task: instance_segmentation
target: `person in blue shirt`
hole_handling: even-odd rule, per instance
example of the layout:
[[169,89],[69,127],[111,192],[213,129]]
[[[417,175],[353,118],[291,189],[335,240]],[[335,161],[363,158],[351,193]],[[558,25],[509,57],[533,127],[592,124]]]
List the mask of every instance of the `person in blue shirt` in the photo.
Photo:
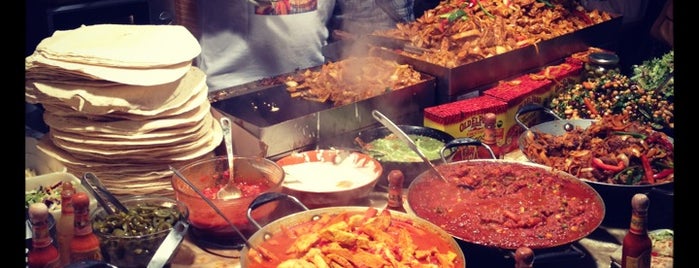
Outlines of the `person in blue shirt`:
[[289,0],[269,2],[250,0],[199,0],[197,4],[200,34],[199,39],[202,51],[196,60],[196,66],[206,73],[209,91],[215,91],[273,76],[323,64],[325,60],[320,49],[327,44],[329,33],[327,26],[335,5],[335,0]]
[[407,23],[413,21],[415,18],[413,7],[414,7],[414,0],[337,0],[335,11],[331,20],[331,28],[337,30],[350,34],[356,37],[369,34],[377,30],[395,28],[397,23]]

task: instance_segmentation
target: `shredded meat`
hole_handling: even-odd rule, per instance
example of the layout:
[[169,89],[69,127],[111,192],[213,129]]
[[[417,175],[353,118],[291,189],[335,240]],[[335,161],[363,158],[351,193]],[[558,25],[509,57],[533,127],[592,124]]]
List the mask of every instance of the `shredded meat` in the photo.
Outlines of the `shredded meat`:
[[331,101],[336,107],[360,101],[411,85],[419,83],[423,78],[420,72],[416,71],[409,65],[399,64],[393,61],[371,56],[365,57],[351,57],[335,62],[329,62],[323,65],[316,71],[309,69],[301,73],[283,78],[288,90],[292,96],[320,102]]
[[[630,122],[627,115],[606,115],[585,129],[578,127],[562,135],[554,135],[537,130],[528,131],[523,141],[523,153],[532,161],[565,171],[580,178],[604,183],[633,185],[652,184],[674,181],[674,160],[673,145],[669,138],[662,132],[653,131],[649,126],[636,122]],[[643,165],[646,160],[647,166]]]
[[413,22],[397,24],[396,29],[378,30],[372,34],[408,41],[424,53],[414,53],[403,51],[405,55],[446,67],[454,67],[469,63],[529,45],[534,45],[542,40],[546,40],[612,19],[611,14],[595,10],[589,12],[573,1],[563,0],[538,1],[533,0],[449,0],[440,2],[438,6],[427,11]]

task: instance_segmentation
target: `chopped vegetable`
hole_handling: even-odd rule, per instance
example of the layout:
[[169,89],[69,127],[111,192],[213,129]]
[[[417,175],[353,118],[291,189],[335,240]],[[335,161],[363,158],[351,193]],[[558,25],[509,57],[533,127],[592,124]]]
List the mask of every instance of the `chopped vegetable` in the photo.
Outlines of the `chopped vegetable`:
[[29,191],[25,191],[25,207],[29,207],[30,204],[42,202],[47,206],[50,212],[60,211],[61,207],[61,197],[62,185],[63,181],[59,181],[51,185],[41,185],[35,189]]
[[548,106],[564,119],[599,119],[606,114],[622,114],[629,115],[630,119],[647,124],[656,130],[674,130],[674,80],[672,76],[674,69],[674,52],[670,51],[662,57],[649,60],[640,65],[634,66],[634,72],[633,76],[628,76],[615,69],[611,69],[606,72],[595,77],[588,77],[583,81],[566,84],[562,90],[552,98]]
[[153,256],[160,245],[167,235],[169,231],[178,221],[183,220],[185,216],[176,207],[164,206],[146,202],[140,202],[135,204],[125,204],[129,212],[121,212],[111,215],[102,211],[96,215],[92,221],[93,230],[100,238],[100,244],[103,254],[117,265],[125,266],[126,264],[138,266],[147,264]]

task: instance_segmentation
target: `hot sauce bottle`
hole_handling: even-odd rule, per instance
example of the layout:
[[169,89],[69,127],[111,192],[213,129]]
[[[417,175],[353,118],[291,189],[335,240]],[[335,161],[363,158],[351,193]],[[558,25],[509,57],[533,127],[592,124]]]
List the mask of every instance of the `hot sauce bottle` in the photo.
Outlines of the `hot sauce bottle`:
[[391,170],[387,176],[388,184],[388,200],[387,207],[393,210],[402,212],[406,212],[406,211],[403,205],[403,199],[402,194],[404,178],[404,174],[399,170]]
[[[484,126],[484,135],[481,143],[488,145],[494,153],[496,159],[502,159],[503,157],[501,149],[497,143],[496,134],[496,115],[493,113],[486,113],[483,118]],[[479,158],[483,159],[491,159],[492,157],[488,151],[483,148],[483,150],[479,150]]]
[[74,218],[72,201],[72,197],[75,190],[74,189],[72,183],[68,182],[64,182],[62,185],[61,196],[61,215],[58,221],[56,229],[59,250],[60,254],[61,264],[63,266],[70,264],[70,242],[72,239],[74,231]]
[[73,193],[72,201],[74,213],[74,234],[72,239],[70,242],[70,262],[74,263],[86,260],[102,260],[103,258],[100,247],[100,243],[98,238],[93,232],[92,226],[89,217],[89,205],[90,201],[86,193],[82,192]]
[[40,202],[29,205],[28,213],[32,228],[32,247],[27,256],[27,264],[29,268],[48,267],[60,267],[60,255],[55,245],[53,245],[53,239],[50,234],[48,217],[49,215],[48,208],[44,203]]
[[622,243],[622,251],[621,268],[650,268],[652,244],[647,231],[647,212],[649,205],[649,198],[644,194],[635,194],[632,198],[632,213],[630,225],[630,229],[625,236]]

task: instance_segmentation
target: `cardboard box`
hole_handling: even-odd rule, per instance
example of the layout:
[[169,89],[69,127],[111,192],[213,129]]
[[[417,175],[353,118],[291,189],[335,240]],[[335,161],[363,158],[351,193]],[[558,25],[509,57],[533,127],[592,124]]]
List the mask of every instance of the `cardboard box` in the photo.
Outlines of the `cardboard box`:
[[[507,107],[507,103],[495,98],[488,96],[480,96],[472,98],[453,102],[425,108],[424,111],[424,126],[444,131],[456,138],[468,137],[481,140],[484,134],[483,115],[489,112],[495,113],[498,123],[502,122],[506,119],[505,114]],[[502,128],[497,127],[496,131],[501,132]]]
[[[507,109],[505,113],[502,128],[504,135],[503,140],[498,140],[504,153],[510,152],[519,148],[518,139],[524,128],[518,124],[515,120],[516,113],[524,104],[535,103],[543,105],[547,105],[556,93],[563,89],[567,83],[580,80],[583,67],[582,62],[569,57],[560,64],[547,66],[537,72],[523,75],[513,79],[501,82],[497,85],[490,89],[485,90],[482,94],[498,99],[507,103]],[[519,119],[528,126],[532,126],[543,122],[540,114],[534,113],[523,114]]]

